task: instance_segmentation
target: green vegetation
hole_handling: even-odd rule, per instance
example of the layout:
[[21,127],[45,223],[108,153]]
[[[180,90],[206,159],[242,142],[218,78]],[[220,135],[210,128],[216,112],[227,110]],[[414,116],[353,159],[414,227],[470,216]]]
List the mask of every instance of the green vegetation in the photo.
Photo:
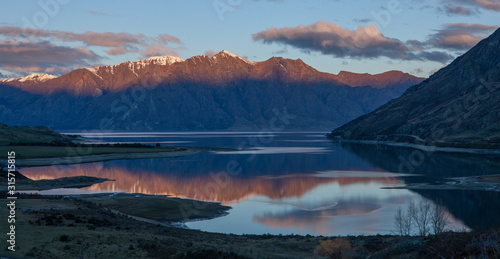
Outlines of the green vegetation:
[[[37,180],[33,180],[26,177],[17,171],[14,171],[16,187],[16,191],[25,190],[45,190],[61,188],[78,188],[87,187],[92,185],[98,183],[109,181],[109,179],[93,177],[84,176],[70,177],[66,177],[48,180],[49,179]],[[0,167],[0,182],[8,183],[8,176],[7,171]],[[0,185],[0,191],[7,191],[7,185]]]
[[21,127],[10,127],[4,124],[0,123],[0,145],[8,145],[11,143],[59,143],[63,144],[70,143],[75,140],[76,140],[76,136],[69,136],[58,133],[47,127],[42,126],[34,127],[25,126]]
[[78,136],[71,136],[63,135],[48,128],[43,126],[35,127],[30,127],[26,126],[20,127],[10,127],[0,123],[0,153],[5,153],[9,151],[16,151],[16,158],[40,158],[63,157],[110,154],[115,153],[138,153],[161,152],[180,151],[180,149],[170,147],[152,146],[137,144],[85,144],[75,143],[74,141],[78,140]]
[[214,218],[219,216],[230,207],[220,205],[219,203],[208,202],[204,202],[193,200],[147,195],[135,195],[122,193],[113,195],[105,194],[86,195],[78,198],[92,202],[97,203],[104,207],[115,210],[128,215],[161,222],[179,222],[190,219],[210,218]]
[[24,145],[20,146],[0,146],[0,154],[10,151],[16,151],[16,158],[42,158],[65,157],[79,156],[96,155],[108,154],[131,153],[149,153],[164,152],[181,151],[186,149],[171,147],[139,147],[107,146],[85,146],[85,145],[73,147],[74,146],[27,146]]

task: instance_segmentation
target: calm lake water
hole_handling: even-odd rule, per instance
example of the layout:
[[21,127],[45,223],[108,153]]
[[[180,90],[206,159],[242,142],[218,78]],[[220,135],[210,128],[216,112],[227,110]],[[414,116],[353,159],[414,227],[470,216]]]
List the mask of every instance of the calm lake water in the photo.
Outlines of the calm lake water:
[[388,234],[394,229],[393,218],[397,208],[407,206],[408,202],[427,199],[444,207],[450,219],[450,227],[454,229],[483,229],[500,225],[500,193],[484,191],[428,190],[381,189],[381,187],[401,186],[407,183],[433,182],[444,181],[446,177],[457,177],[500,173],[500,160],[498,156],[440,153],[428,153],[408,148],[371,145],[333,143],[325,138],[326,132],[287,132],[275,133],[253,132],[192,132],[188,133],[162,132],[147,133],[81,133],[87,137],[99,142],[125,142],[182,146],[215,147],[226,147],[232,150],[206,152],[178,158],[127,160],[72,165],[22,168],[21,172],[31,179],[50,179],[60,177],[85,175],[108,178],[116,180],[81,189],[62,189],[41,192],[45,194],[61,194],[107,192],[124,192],[163,195],[219,202],[232,207],[228,215],[214,219],[186,223],[189,228],[213,232],[244,234],[292,234],[333,235]]

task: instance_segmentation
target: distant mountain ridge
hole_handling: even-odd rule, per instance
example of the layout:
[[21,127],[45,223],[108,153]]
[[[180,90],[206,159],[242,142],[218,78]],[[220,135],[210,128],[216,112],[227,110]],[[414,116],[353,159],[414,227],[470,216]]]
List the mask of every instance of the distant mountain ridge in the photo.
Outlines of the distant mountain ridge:
[[471,146],[500,148],[500,28],[490,36],[480,42],[465,54],[459,57],[448,66],[440,70],[423,82],[410,88],[400,97],[391,101],[372,112],[356,119],[336,129],[328,136],[333,139],[344,140],[376,140],[409,142],[425,144],[450,145],[466,147]]
[[353,87],[364,86],[370,86],[374,88],[399,87],[402,85],[412,86],[421,82],[426,78],[419,78],[403,72],[399,71],[392,70],[384,73],[372,75],[367,73],[363,74],[354,73],[345,71],[341,71],[337,76],[337,80],[342,83],[349,86]]
[[31,93],[44,94],[50,94],[63,91],[76,95],[100,95],[104,92],[115,92],[122,91],[134,86],[139,85],[147,87],[159,84],[199,83],[205,85],[221,86],[244,80],[260,81],[265,80],[279,80],[296,83],[314,83],[321,82],[339,85],[345,85],[353,87],[364,86],[370,86],[377,88],[409,86],[425,80],[400,71],[391,71],[376,75],[366,74],[360,74],[342,71],[337,75],[320,72],[306,64],[301,59],[293,60],[275,57],[262,62],[249,61],[233,53],[224,50],[212,57],[203,55],[190,58],[186,60],[177,57],[167,56],[159,56],[133,62],[126,62],[111,66],[97,66],[89,68],[78,69],[59,77],[35,74],[25,77],[0,80],[0,83],[16,87]]
[[269,128],[278,111],[291,113],[295,118],[285,125],[287,129],[325,129],[338,126],[358,116],[371,111],[391,99],[398,97],[410,86],[425,79],[394,71],[377,75],[359,74],[360,80],[351,72],[347,78],[345,72],[338,75],[320,72],[300,60],[294,60],[274,57],[262,62],[254,62],[227,51],[223,51],[211,57],[202,55],[183,60],[179,58],[166,56],[115,65],[78,69],[60,77],[36,76],[44,80],[9,80],[0,81],[0,121],[15,125],[45,125],[58,130],[98,129],[109,130],[229,130]]

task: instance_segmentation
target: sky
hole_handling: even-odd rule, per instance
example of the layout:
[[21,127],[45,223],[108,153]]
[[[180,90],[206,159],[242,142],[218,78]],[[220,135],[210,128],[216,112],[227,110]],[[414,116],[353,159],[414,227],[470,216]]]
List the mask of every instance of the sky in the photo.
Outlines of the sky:
[[496,30],[500,24],[500,0],[313,0],[231,0],[139,1],[117,0],[98,1],[56,0],[18,0],[2,2],[0,13],[0,78],[25,76],[33,73],[64,74],[74,69],[99,65],[110,65],[162,55],[178,56],[185,59],[198,55],[212,55],[222,50],[227,50],[253,61],[263,61],[275,56],[302,60],[319,71],[333,73],[344,71],[375,74],[391,70],[399,70],[418,76],[427,77],[459,56]]

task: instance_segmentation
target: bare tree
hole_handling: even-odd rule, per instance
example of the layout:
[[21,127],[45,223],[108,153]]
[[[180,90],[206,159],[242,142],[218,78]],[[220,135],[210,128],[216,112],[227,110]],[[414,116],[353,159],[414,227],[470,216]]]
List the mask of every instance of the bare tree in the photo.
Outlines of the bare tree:
[[422,200],[419,204],[417,208],[415,208],[411,216],[417,228],[417,230],[420,236],[426,236],[429,232],[429,228],[431,216],[431,212],[432,206],[431,202],[427,200]]
[[401,236],[403,236],[405,235],[404,226],[405,218],[406,216],[401,207],[399,207],[394,217],[395,231],[395,232]]
[[416,229],[416,233],[421,236],[428,236],[432,230],[434,234],[439,234],[444,232],[448,225],[448,220],[444,208],[427,200],[423,200],[417,204],[412,199],[408,205],[406,214],[401,207],[397,211],[394,217],[395,232],[402,236],[408,236],[412,234],[414,226]]
[[439,234],[444,232],[448,224],[448,219],[445,212],[444,208],[436,204],[435,204],[432,211],[431,220],[431,224],[434,234]]
[[398,209],[394,217],[395,231],[398,234],[402,236],[410,236],[412,231],[412,216],[411,218],[412,213],[415,209],[415,205],[414,205],[413,201],[411,201],[406,212],[400,207]]
[[407,235],[411,235],[412,229],[414,222],[414,215],[418,214],[417,213],[417,208],[415,202],[412,200],[411,199],[408,205],[407,212],[404,223],[405,230],[407,234]]

